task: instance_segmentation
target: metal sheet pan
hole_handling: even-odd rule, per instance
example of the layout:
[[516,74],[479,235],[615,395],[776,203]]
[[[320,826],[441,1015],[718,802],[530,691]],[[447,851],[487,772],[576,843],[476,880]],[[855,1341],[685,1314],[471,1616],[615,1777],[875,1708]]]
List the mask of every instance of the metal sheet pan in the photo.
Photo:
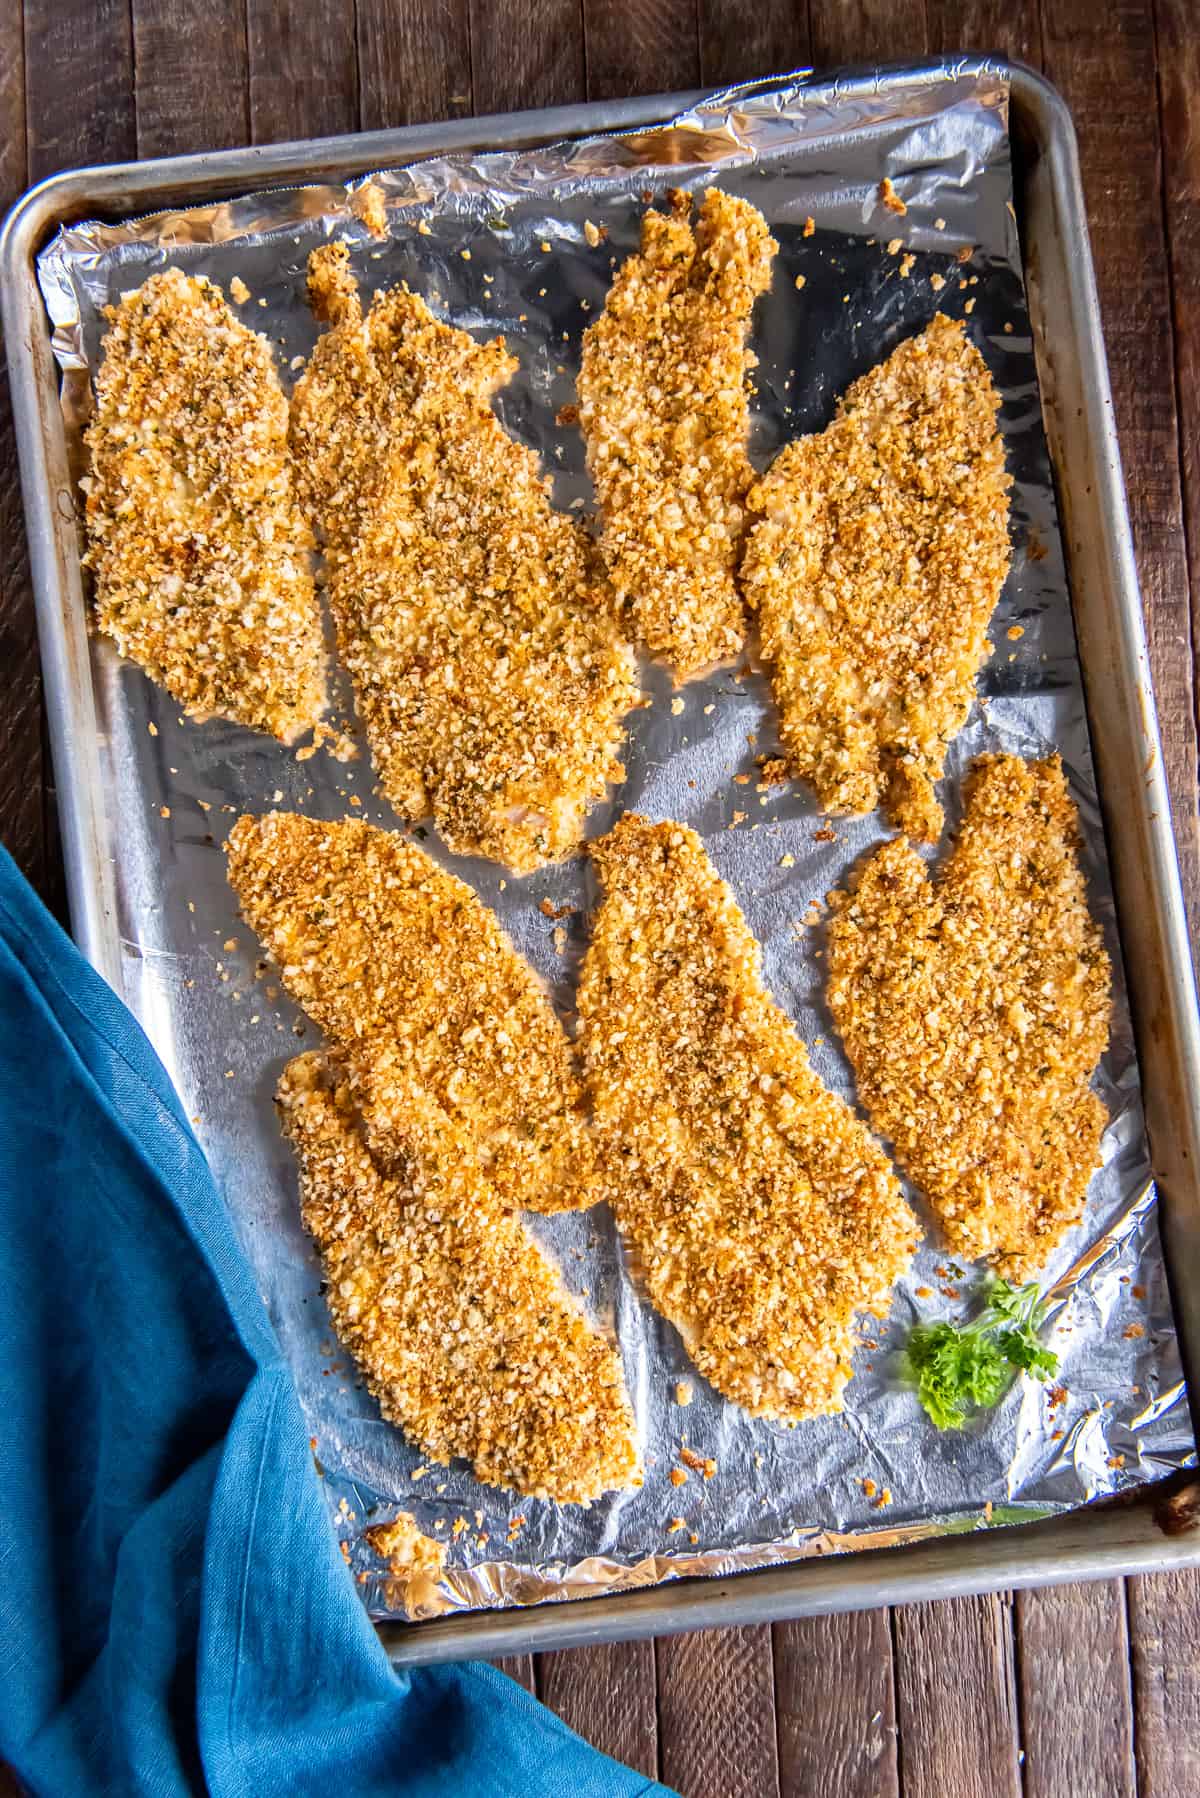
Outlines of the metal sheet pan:
[[[1165,1191],[1168,1235],[1194,1250],[1197,1205],[1194,1184],[1196,1019],[1130,553],[1107,397],[1069,123],[1055,97],[1037,79],[1018,69],[1012,79],[1013,126],[1019,149],[1018,198],[1047,414],[1072,559],[1076,615],[1145,1071],[1157,1173]],[[668,116],[688,101],[677,98],[466,124],[61,177],[29,195],[11,219],[3,245],[6,315],[38,596],[77,933],[93,960],[118,984],[120,977],[95,751],[95,731],[69,481],[40,306],[31,294],[30,261],[48,226],[69,217],[121,214],[303,176],[346,174],[451,149],[523,145],[586,130],[644,124]],[[588,1617],[572,1623],[561,1606],[504,1620],[468,1617],[387,1632],[394,1654],[410,1659],[549,1644],[708,1622],[879,1602],[885,1591],[861,1575],[897,1555],[875,1552],[816,1581],[802,1565],[717,1586],[685,1587],[584,1605]],[[876,1577],[906,1580],[905,1595],[919,1594],[923,1568],[937,1589],[968,1590],[1040,1577],[1048,1559],[1027,1531],[1002,1539],[955,1539],[951,1563],[901,1549],[907,1569]],[[1110,1572],[1123,1547],[1134,1565],[1146,1554],[1176,1561],[1187,1549],[1124,1532],[1119,1539],[1094,1516],[1055,1525],[1080,1529],[1078,1571]],[[1109,509],[1097,518],[1082,504],[1101,490],[1105,477]],[[1100,405],[1099,419],[1072,413],[1063,396]],[[857,79],[864,91],[887,89],[884,75]],[[1185,1311],[1187,1282],[1175,1280],[1177,1308]],[[1080,475],[1080,465],[1099,451],[1099,464]],[[1181,1314],[1185,1357],[1193,1339]],[[1093,675],[1106,667],[1111,675],[1098,689]]]

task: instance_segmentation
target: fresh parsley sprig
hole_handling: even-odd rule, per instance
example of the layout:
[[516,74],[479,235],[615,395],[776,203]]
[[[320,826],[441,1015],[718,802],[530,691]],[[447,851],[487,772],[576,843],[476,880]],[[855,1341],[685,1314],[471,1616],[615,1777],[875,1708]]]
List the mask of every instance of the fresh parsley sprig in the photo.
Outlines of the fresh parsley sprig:
[[926,1412],[939,1430],[962,1428],[973,1410],[991,1408],[1003,1397],[1020,1370],[1041,1381],[1058,1369],[1058,1357],[1038,1340],[1048,1307],[1035,1282],[1017,1288],[997,1277],[988,1286],[985,1307],[971,1323],[955,1324],[943,1320],[913,1326],[905,1351],[906,1371]]

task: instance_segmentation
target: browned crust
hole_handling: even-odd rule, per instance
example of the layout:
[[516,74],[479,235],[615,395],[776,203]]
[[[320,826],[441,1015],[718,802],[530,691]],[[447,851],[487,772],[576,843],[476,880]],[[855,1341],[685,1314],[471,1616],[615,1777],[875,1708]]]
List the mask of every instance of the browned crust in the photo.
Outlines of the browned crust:
[[340,1051],[374,1150],[384,1161],[414,1102],[431,1105],[488,1174],[490,1189],[509,1207],[547,1211],[585,1207],[597,1201],[594,1161],[569,1044],[539,983],[472,890],[403,838],[360,821],[321,822],[292,813],[239,818],[229,838],[228,876],[247,920],[279,967],[284,985]]
[[385,1418],[401,1427],[430,1459],[443,1462],[462,1455],[483,1482],[566,1503],[587,1503],[609,1490],[640,1484],[635,1428],[618,1354],[589,1324],[555,1269],[520,1222],[489,1197],[479,1168],[444,1131],[442,1119],[415,1108],[393,1137],[388,1176],[381,1172],[358,1125],[351,1090],[323,1054],[298,1057],[284,1072],[277,1094],[283,1126],[300,1159],[302,1217],[320,1252],[330,1313],[339,1338],[356,1360]]
[[639,698],[634,660],[613,622],[612,603],[590,539],[578,521],[553,509],[535,455],[506,434],[490,402],[518,366],[498,337],[485,345],[435,318],[418,296],[401,287],[377,295],[365,318],[343,244],[316,250],[310,260],[309,287],[317,315],[330,320],[293,397],[291,437],[298,489],[323,533],[340,657],[349,670],[383,790],[402,817],[431,816],[451,850],[501,861],[520,874],[560,859],[578,848],[588,807],[622,776],[623,716]]
[[769,283],[775,244],[759,211],[743,200],[709,188],[693,233],[690,196],[674,193],[670,213],[646,212],[639,252],[626,260],[613,279],[604,313],[585,333],[578,387],[580,420],[587,442],[588,464],[604,516],[601,545],[616,595],[640,641],[683,679],[739,653],[747,624],[735,577],[745,526],[744,500],[754,475],[747,457],[747,375],[755,360],[745,346],[753,305]]
[[311,538],[294,498],[287,454],[287,407],[267,341],[233,316],[218,286],[171,267],[151,277],[109,310],[103,362],[96,381],[96,412],[87,432],[87,563],[95,577],[95,622],[193,717],[220,716],[290,741],[314,725],[326,705],[322,628],[310,565]]
[[849,388],[827,430],[786,445],[748,499],[757,517],[741,568],[747,599],[756,612],[780,718],[781,737],[794,773],[813,782],[822,808],[832,813],[863,813],[882,803],[893,823],[916,839],[937,840],[943,819],[932,784],[941,777],[947,745],[966,721],[979,668],[990,649],[986,630],[1008,570],[1008,478],[996,421],[1000,400],[986,365],[961,324],[941,316]]
[[983,756],[974,763],[966,788],[966,814],[957,844],[931,883],[925,864],[902,839],[886,843],[863,863],[847,892],[832,895],[829,1002],[870,1117],[933,1208],[951,1248],[969,1258],[985,1256],[1012,1278],[1034,1273],[1082,1214],[1088,1182],[1098,1163],[1106,1109],[1088,1084],[1108,1040],[1112,974],[1099,927],[1091,918],[1077,855],[1077,820],[1058,758],[1032,763],[1013,756]]
[[887,1159],[852,1112],[818,1079],[792,1026],[762,987],[759,950],[731,894],[691,829],[628,815],[592,849],[604,888],[579,995],[586,1068],[600,1153],[620,1228],[633,1249],[653,1303],[679,1328],[697,1366],[724,1396],[752,1413],[794,1422],[838,1409],[850,1371],[857,1311],[885,1312],[893,1284],[910,1263],[918,1232]]

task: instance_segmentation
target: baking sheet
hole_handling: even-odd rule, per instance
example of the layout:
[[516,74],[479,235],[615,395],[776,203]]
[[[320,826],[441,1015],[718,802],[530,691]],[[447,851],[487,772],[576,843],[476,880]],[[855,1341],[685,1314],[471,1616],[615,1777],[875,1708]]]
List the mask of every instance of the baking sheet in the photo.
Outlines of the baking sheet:
[[[1156,1477],[1194,1459],[1165,1278],[1019,265],[1002,78],[977,64],[862,96],[812,98],[798,82],[729,92],[667,128],[494,156],[458,156],[380,175],[390,238],[370,240],[344,188],[309,187],[120,224],[72,226],[40,258],[39,276],[54,324],[70,439],[76,451],[102,332],[101,307],[168,262],[251,288],[240,314],[276,340],[285,381],[316,335],[302,292],[308,251],[329,236],[349,238],[366,288],[406,279],[458,325],[505,336],[522,369],[497,404],[508,428],[541,451],[560,504],[591,510],[579,433],[554,421],[572,395],[582,329],[602,306],[612,264],[635,245],[645,194],[718,182],[762,207],[782,248],[774,283],[756,318],[757,388],[751,453],[761,466],[787,436],[825,424],[840,390],[939,309],[964,312],[1004,394],[1003,427],[1014,477],[1014,566],[995,620],[981,701],[947,764],[949,815],[966,762],[983,747],[1062,752],[1084,824],[1091,891],[1118,970],[1113,1041],[1098,1083],[1114,1117],[1084,1224],[1056,1258],[1053,1345],[1064,1358],[1054,1394],[1024,1382],[988,1420],[959,1435],[938,1436],[894,1376],[891,1353],[914,1315],[954,1310],[945,1293],[970,1289],[933,1245],[924,1247],[886,1326],[869,1330],[843,1416],[789,1430],[743,1417],[695,1376],[674,1332],[637,1298],[606,1212],[533,1222],[600,1319],[616,1328],[645,1439],[647,1485],[582,1511],[500,1495],[456,1470],[429,1470],[377,1413],[329,1331],[314,1257],[297,1223],[294,1168],[275,1130],[269,1095],[304,1021],[254,973],[257,951],[226,889],[220,844],[235,813],[272,804],[397,823],[375,796],[367,761],[305,760],[231,725],[182,725],[170,701],[101,642],[92,649],[114,839],[126,989],[183,1095],[235,1217],[296,1378],[339,1531],[375,1614],[394,1612],[400,1596],[361,1545],[362,1527],[404,1508],[452,1544],[446,1580],[421,1592],[414,1614],[576,1595],[1043,1516]],[[757,789],[754,759],[775,747],[766,685],[740,666],[673,693],[662,670],[645,671],[653,706],[631,717],[626,786],[591,818],[595,835],[625,806],[696,825],[763,943],[766,976],[832,1087],[853,1096],[822,1002],[822,897],[883,833],[878,818],[836,821],[834,842],[813,840],[822,822],[805,787]],[[449,857],[424,828],[424,845],[476,887],[548,982],[567,1023],[593,888],[582,861],[518,881],[491,865]],[[666,1480],[684,1436],[718,1471],[677,1489]],[[560,956],[541,899],[575,907]],[[887,173],[909,207],[903,218],[880,208],[877,183]],[[689,1409],[672,1403],[678,1378],[696,1390]],[[586,220],[609,234],[590,246]]]

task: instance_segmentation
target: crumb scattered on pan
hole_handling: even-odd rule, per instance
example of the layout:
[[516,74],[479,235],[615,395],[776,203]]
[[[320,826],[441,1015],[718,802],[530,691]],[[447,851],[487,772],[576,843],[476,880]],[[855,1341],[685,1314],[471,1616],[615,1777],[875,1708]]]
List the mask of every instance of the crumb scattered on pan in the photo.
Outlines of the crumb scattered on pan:
[[965,788],[965,815],[957,843],[931,882],[925,863],[899,838],[886,843],[860,866],[847,891],[834,896],[829,946],[829,1001],[868,1114],[935,1213],[950,1248],[970,1258],[986,1256],[1009,1278],[1035,1273],[1082,1212],[1088,1180],[1097,1166],[1106,1110],[1088,1083],[1108,1040],[1111,972],[1100,929],[1090,916],[1077,854],[1078,822],[1058,758],[1032,763],[1013,756],[983,756],[974,763]]
[[268,342],[234,317],[218,286],[168,267],[108,309],[103,361],[96,382],[96,410],[86,435],[90,471],[86,479],[87,565],[94,575],[97,626],[197,719],[217,716],[263,730],[289,743],[315,723],[325,704],[324,655],[319,611],[309,564],[311,538],[294,497],[286,449],[287,407]]
[[385,1172],[366,1146],[350,1091],[331,1059],[313,1052],[288,1064],[277,1094],[283,1126],[300,1159],[302,1218],[320,1253],[331,1317],[340,1339],[358,1363],[385,1418],[399,1425],[432,1461],[464,1456],[483,1482],[565,1502],[588,1503],[605,1491],[640,1484],[634,1421],[616,1352],[589,1324],[556,1270],[517,1218],[497,1207],[479,1167],[417,1098],[396,1125]]
[[385,196],[380,186],[375,181],[369,181],[356,189],[352,201],[352,211],[371,235],[378,239],[386,239],[388,235],[388,223]]
[[762,989],[759,948],[693,830],[629,814],[592,850],[604,891],[578,995],[582,1037],[600,1155],[620,1227],[637,1254],[652,1302],[677,1326],[699,1370],[727,1397],[755,1414],[793,1421],[838,1409],[850,1370],[855,1313],[887,1310],[893,1282],[910,1262],[918,1231],[886,1158],[848,1108],[819,1082],[789,1021]]
[[589,535],[580,523],[553,508],[534,453],[507,435],[489,402],[517,366],[499,338],[484,344],[434,318],[422,300],[402,286],[379,294],[364,316],[344,245],[328,245],[309,258],[309,287],[315,310],[332,325],[319,341],[293,397],[291,439],[299,489],[323,529],[340,656],[350,671],[383,791],[403,818],[431,815],[452,851],[491,857],[522,873],[564,857],[580,843],[587,808],[621,777],[622,718],[638,698],[634,660],[613,622],[611,600]]
[[744,499],[754,475],[745,450],[748,430],[747,376],[754,359],[745,346],[752,308],[768,284],[775,247],[762,216],[744,200],[708,189],[693,233],[690,195],[674,192],[669,212],[646,212],[639,252],[626,260],[614,277],[604,312],[585,333],[577,392],[589,466],[602,511],[601,545],[617,597],[634,635],[684,679],[737,655],[747,628],[735,572],[745,524]]
[[813,782],[822,808],[834,813],[865,813],[882,801],[893,823],[913,836],[934,841],[943,821],[932,783],[941,776],[947,746],[966,718],[987,647],[986,628],[1009,566],[1008,477],[996,421],[1000,400],[985,364],[959,323],[940,316],[849,389],[826,431],[788,444],[749,496],[757,517],[742,566],[746,595],[756,610],[779,713],[782,742],[794,772]]
[[341,1052],[374,1148],[385,1154],[414,1097],[441,1115],[447,1130],[462,1136],[506,1204],[524,1209],[557,1210],[594,1204],[594,1162],[570,1045],[539,982],[472,890],[399,835],[357,820],[325,822],[286,812],[239,819],[230,833],[228,873],[244,915],[281,971],[284,986]]
[[905,215],[908,210],[907,205],[896,191],[890,178],[885,177],[880,184],[879,191],[879,197],[884,207],[889,211],[899,216]]
[[390,1522],[365,1529],[364,1536],[373,1553],[386,1562],[390,1573],[404,1585],[416,1578],[438,1579],[443,1569],[447,1553],[447,1545],[423,1533],[413,1514],[402,1511]]

